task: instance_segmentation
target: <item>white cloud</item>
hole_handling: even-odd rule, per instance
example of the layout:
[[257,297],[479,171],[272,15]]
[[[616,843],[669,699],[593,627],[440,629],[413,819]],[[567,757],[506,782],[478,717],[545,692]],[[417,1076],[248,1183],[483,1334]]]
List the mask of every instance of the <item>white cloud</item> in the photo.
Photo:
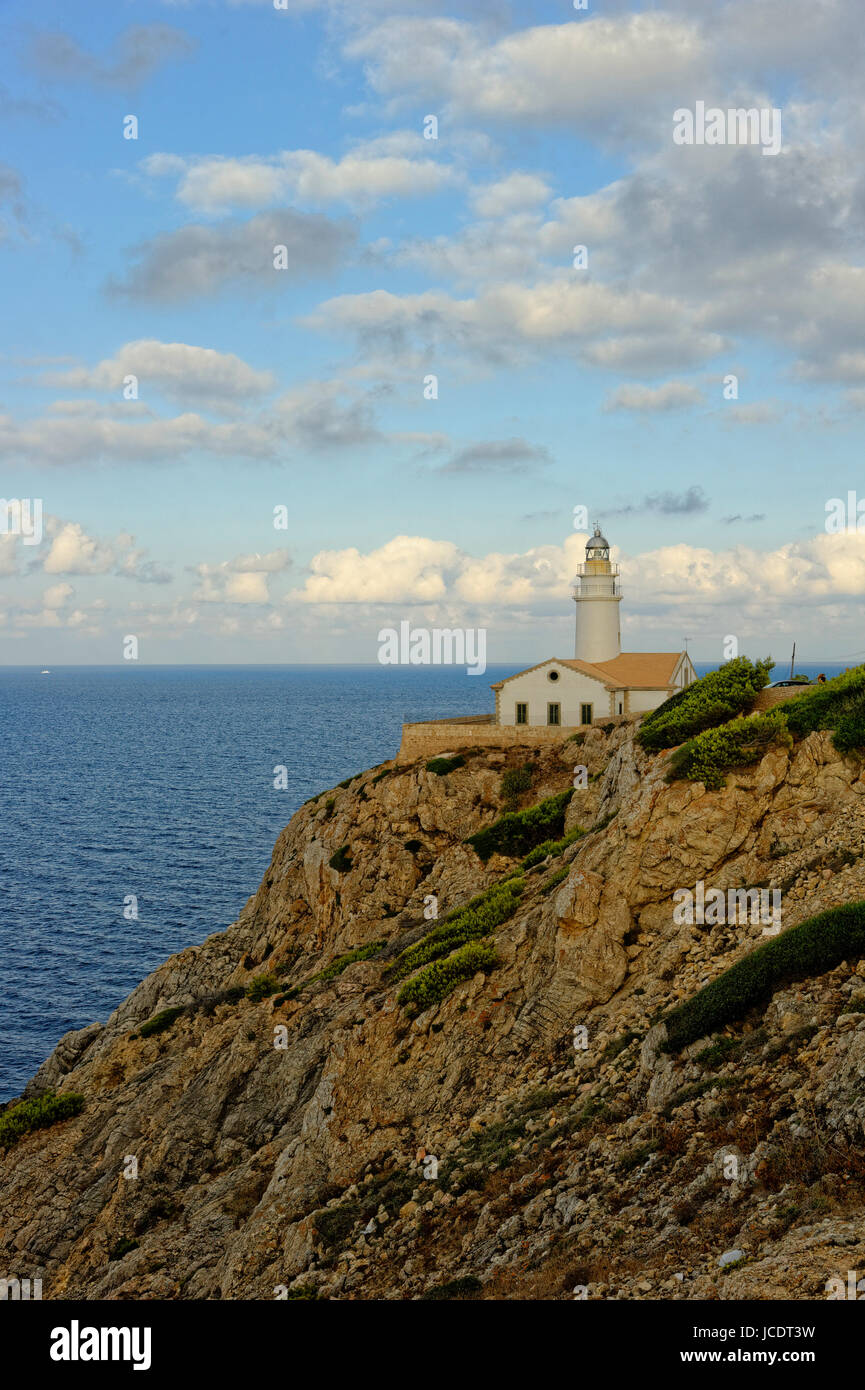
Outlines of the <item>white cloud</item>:
[[[152,561],[146,559],[144,550],[136,549],[133,535],[122,533],[110,541],[102,541],[88,535],[81,523],[63,520],[53,516],[46,519],[45,532],[50,542],[48,550],[42,562],[42,568],[45,574],[113,575],[146,583],[165,583],[171,577]],[[57,585],[54,592],[69,586]]]
[[60,609],[66,605],[75,592],[72,586],[67,583],[59,583],[47,588],[43,594],[43,604],[46,609]]
[[[377,91],[389,95],[412,93],[413,100],[439,98],[449,103],[457,113],[490,120],[536,124],[566,124],[572,129],[633,129],[650,125],[653,109],[669,103],[669,92],[687,89],[705,73],[709,55],[708,44],[693,21],[661,13],[643,13],[614,18],[587,15],[568,23],[533,27],[489,41],[481,28],[451,20],[402,16],[389,19],[347,43],[347,54],[364,60],[368,76]],[[420,51],[425,57],[422,65],[415,60]]]
[[342,201],[352,207],[365,207],[390,197],[406,197],[433,194],[460,177],[455,169],[430,157],[430,145],[417,132],[393,136],[389,144],[372,144],[354,150],[336,160],[311,150],[294,150],[267,157],[250,156],[242,157],[213,156],[191,159],[161,154],[151,155],[141,163],[148,176],[179,175],[178,201],[200,212],[217,213],[232,209],[262,209],[287,201],[316,206]]
[[[232,222],[213,227],[193,223],[155,236],[134,248],[133,258],[123,281],[110,281],[107,288],[113,297],[138,299],[155,303],[176,303],[241,287],[278,291],[315,275],[328,275],[342,265],[356,241],[356,228],[347,221],[335,221],[322,214],[283,208],[276,211],[261,213],[245,222]],[[285,268],[274,268],[274,247],[286,247]]]
[[446,576],[458,561],[459,552],[454,543],[400,535],[365,556],[355,548],[340,551],[321,551],[310,562],[310,574],[302,590],[293,591],[287,598],[312,603],[340,603],[344,602],[377,603],[428,601],[443,598],[447,590]]
[[541,353],[555,347],[582,353],[596,365],[620,370],[624,364],[658,370],[674,362],[682,365],[700,362],[720,352],[725,339],[690,322],[687,307],[671,297],[642,290],[615,287],[581,279],[559,277],[530,286],[512,282],[484,287],[476,297],[458,300],[439,290],[399,296],[384,290],[341,296],[326,302],[307,320],[312,326],[352,330],[363,339],[387,343],[395,353],[414,343],[461,348],[494,360],[518,360],[528,352]]
[[476,215],[485,218],[501,218],[512,213],[534,208],[548,200],[552,190],[546,180],[535,174],[516,171],[496,182],[476,187],[471,193],[471,201]]
[[664,412],[688,407],[703,402],[703,395],[700,389],[692,384],[681,381],[669,381],[656,387],[639,384],[624,384],[611,392],[606,401],[604,408],[609,411],[623,410],[641,412]]
[[[455,604],[460,607],[483,605],[498,612],[513,608],[550,611],[550,604],[564,608],[577,565],[584,557],[586,534],[574,533],[560,545],[544,545],[519,553],[491,553],[475,558],[449,542],[404,534],[365,554],[356,548],[321,552],[313,558],[306,583],[286,596],[287,601],[311,604]],[[716,550],[680,543],[628,556],[614,545],[612,554],[622,565],[629,611],[685,610],[693,603],[718,607],[745,602],[782,610],[791,602],[813,605],[865,596],[865,533],[837,536],[819,533],[807,540],[787,543],[771,551],[744,546]]]
[[134,375],[138,380],[139,400],[146,397],[149,389],[155,389],[174,399],[186,400],[201,399],[213,405],[226,400],[233,403],[260,396],[273,388],[276,379],[271,371],[257,371],[234,354],[181,343],[168,343],[149,339],[129,342],[120,348],[113,358],[104,359],[93,367],[76,367],[65,371],[44,373],[42,379],[46,385],[105,391],[120,391],[127,376]]
[[[221,360],[215,367],[227,385],[222,399],[206,401],[209,410],[237,414],[238,419],[218,423],[192,410],[170,417],[158,416],[144,401],[84,402],[55,402],[44,417],[18,422],[10,416],[0,416],[0,458],[27,456],[30,460],[59,465],[142,462],[172,463],[192,455],[266,460],[283,457],[287,445],[326,452],[386,439],[375,424],[373,405],[375,387],[360,389],[349,380],[311,381],[292,388],[244,417],[240,399],[231,389],[239,390],[250,368],[230,355],[216,354]],[[184,363],[183,354],[174,359],[175,376],[169,377],[169,363],[162,359],[163,380],[167,394],[182,394],[188,385],[192,391],[210,389],[206,374],[211,360],[194,349],[192,358]],[[93,379],[86,370],[70,384],[82,386]],[[251,386],[261,389],[268,374],[256,374]],[[106,369],[106,380],[116,369],[112,362]]]
[[192,598],[205,603],[248,604],[264,605],[269,603],[268,575],[290,568],[292,562],[288,551],[284,550],[262,554],[243,555],[217,565],[202,563],[196,566],[194,571],[201,581]]

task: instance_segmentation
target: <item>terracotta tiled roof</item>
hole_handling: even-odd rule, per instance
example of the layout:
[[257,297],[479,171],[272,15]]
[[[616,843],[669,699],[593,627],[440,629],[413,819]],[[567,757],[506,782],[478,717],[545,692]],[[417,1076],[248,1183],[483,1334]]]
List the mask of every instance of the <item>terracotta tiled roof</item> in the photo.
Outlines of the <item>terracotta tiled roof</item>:
[[542,667],[553,661],[560,665],[580,672],[600,682],[610,689],[664,689],[670,685],[677,665],[683,653],[622,653],[608,662],[600,663],[591,663],[575,659],[550,658],[491,686],[493,690],[499,689],[508,681]]
[[607,685],[619,688],[646,689],[660,689],[670,685],[676,667],[681,657],[681,652],[660,652],[650,653],[639,652],[635,653],[623,653],[609,661],[602,663],[586,663],[571,658],[560,663],[603,680]]

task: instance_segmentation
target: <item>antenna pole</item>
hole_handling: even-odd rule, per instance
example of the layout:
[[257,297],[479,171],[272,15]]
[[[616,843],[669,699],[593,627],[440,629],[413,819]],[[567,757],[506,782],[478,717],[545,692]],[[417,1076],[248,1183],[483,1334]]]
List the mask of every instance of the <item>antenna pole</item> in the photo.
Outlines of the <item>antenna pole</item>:
[[790,679],[794,678],[793,677],[794,666],[795,658],[796,644],[794,640],[791,661],[790,675]]

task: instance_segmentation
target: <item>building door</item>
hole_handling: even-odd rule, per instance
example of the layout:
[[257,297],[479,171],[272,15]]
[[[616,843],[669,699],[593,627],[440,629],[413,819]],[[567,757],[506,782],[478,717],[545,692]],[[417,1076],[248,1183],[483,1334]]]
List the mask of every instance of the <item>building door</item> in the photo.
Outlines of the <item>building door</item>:
[[593,715],[593,705],[589,703],[583,703],[581,706],[581,724],[586,725],[592,723]]
[[550,703],[548,706],[548,725],[560,725],[561,721],[560,716],[560,703]]

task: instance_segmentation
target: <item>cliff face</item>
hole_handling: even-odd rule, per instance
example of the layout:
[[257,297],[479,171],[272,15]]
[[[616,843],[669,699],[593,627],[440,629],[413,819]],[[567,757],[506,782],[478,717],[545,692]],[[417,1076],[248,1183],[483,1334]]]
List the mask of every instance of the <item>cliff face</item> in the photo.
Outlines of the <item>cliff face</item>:
[[[82,1093],[82,1114],[24,1137],[0,1159],[0,1269],[43,1280],[44,1298],[265,1298],[288,1296],[412,1298],[458,1279],[473,1296],[500,1298],[591,1297],[825,1297],[826,1280],[864,1266],[865,959],[778,992],[761,1015],[736,1021],[707,1058],[708,1038],[677,1057],[657,1050],[663,1030],[652,1020],[761,943],[762,925],[677,925],[672,898],[676,888],[781,885],[784,929],[831,904],[865,897],[865,775],[818,733],[789,751],[776,749],[718,793],[664,780],[667,758],[642,755],[628,725],[537,752],[525,806],[569,788],[577,760],[593,774],[587,790],[573,792],[564,829],[599,827],[529,872],[515,913],[495,931],[496,968],[463,981],[441,1002],[410,1018],[388,973],[397,954],[436,925],[423,914],[436,898],[439,920],[503,878],[520,861],[493,856],[485,865],[465,839],[502,815],[501,775],[525,761],[526,750],[477,751],[447,775],[389,763],[302,807],[279,837],[265,879],[232,927],[166,961],[106,1021],[65,1037],[27,1089]],[[262,1000],[224,995],[264,974],[281,988]],[[318,981],[310,978],[347,953],[381,943],[371,954]],[[183,1009],[163,1030],[139,1037],[140,1026],[164,1010]],[[727,1272],[717,1261],[731,1247],[747,1257]]]

